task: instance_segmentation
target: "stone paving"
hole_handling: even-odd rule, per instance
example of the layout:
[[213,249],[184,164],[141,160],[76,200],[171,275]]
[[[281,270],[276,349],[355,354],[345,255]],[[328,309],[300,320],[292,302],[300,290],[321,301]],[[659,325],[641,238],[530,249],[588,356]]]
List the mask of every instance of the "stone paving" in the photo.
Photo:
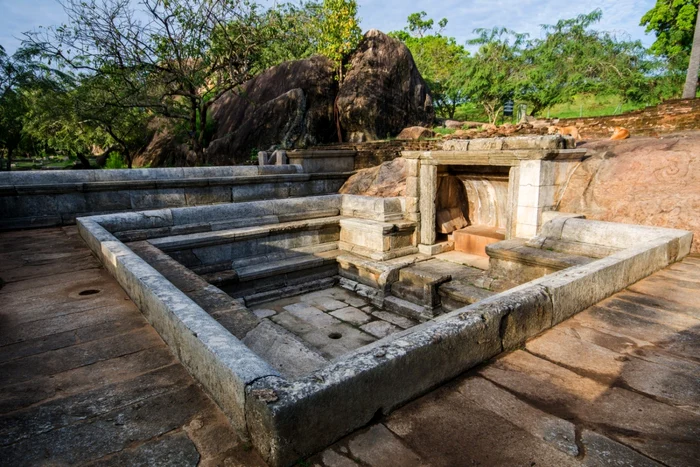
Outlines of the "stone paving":
[[[700,465],[700,257],[694,256],[651,276],[550,330],[520,349],[475,369],[369,425],[299,465],[338,466],[608,465],[625,466],[664,465]],[[0,415],[0,457],[2,465],[264,465],[255,452],[238,438],[221,412],[182,367],[117,284],[95,261],[72,227],[0,233]],[[347,322],[352,329],[381,321],[375,310],[373,322],[364,323],[351,307],[366,313],[359,301],[352,303],[347,298],[329,297],[322,315]]]
[[326,358],[331,359],[336,358],[395,332],[415,326],[417,322],[397,314],[385,311],[371,305],[367,299],[339,286],[261,304],[251,309],[258,317],[267,318],[299,337]]

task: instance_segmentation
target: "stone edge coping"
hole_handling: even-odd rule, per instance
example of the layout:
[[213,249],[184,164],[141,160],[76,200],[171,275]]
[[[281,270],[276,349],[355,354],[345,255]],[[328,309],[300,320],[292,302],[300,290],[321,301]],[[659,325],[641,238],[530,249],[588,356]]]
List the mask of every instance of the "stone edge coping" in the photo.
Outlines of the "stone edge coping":
[[[287,465],[324,447],[369,422],[378,413],[384,413],[502,352],[516,348],[532,337],[688,254],[692,241],[692,233],[678,230],[617,224],[579,219],[563,219],[559,235],[596,240],[596,235],[629,233],[622,241],[637,238],[633,246],[588,264],[560,271],[493,296],[473,305],[453,311],[436,319],[390,336],[342,357],[310,375],[295,381],[285,380],[263,360],[232,336],[211,317],[107,231],[121,224],[114,217],[129,217],[125,222],[145,227],[173,221],[174,216],[162,210],[78,219],[80,232],[90,247],[125,289],[187,368],[207,389],[238,429],[246,431],[265,460],[274,466]],[[182,208],[215,211],[219,206]],[[555,236],[559,226],[548,227]],[[340,195],[331,195],[337,204]]]
[[153,168],[118,169],[64,170],[13,171],[0,173],[0,185],[18,185],[93,182],[118,181],[149,180],[233,177],[264,175],[302,173],[303,169],[297,165],[284,165],[282,166],[235,166],[201,167]]
[[104,228],[96,219],[80,218],[78,224],[80,235],[109,272],[113,275],[186,368],[206,389],[238,429],[245,435],[246,417],[245,408],[246,386],[261,378],[273,376],[280,377],[279,373],[230,333],[210,315]]
[[[302,182],[316,180],[341,179],[349,177],[355,172],[328,172],[324,173],[265,173],[258,175],[246,176],[216,177],[170,178],[102,181],[68,181],[59,179],[52,181],[38,177],[32,180],[13,180],[16,183],[2,184],[6,181],[0,178],[0,196],[9,196],[43,194],[54,194],[78,192],[91,192],[125,190],[186,188],[193,187],[235,186],[253,184],[296,182]],[[12,172],[12,174],[20,174],[24,172]]]

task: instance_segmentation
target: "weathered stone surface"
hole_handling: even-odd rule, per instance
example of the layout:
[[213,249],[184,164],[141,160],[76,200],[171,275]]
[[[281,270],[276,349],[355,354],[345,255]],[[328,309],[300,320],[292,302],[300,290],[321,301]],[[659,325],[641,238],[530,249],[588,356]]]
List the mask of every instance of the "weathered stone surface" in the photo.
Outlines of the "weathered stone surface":
[[217,130],[207,152],[208,161],[222,165],[247,160],[253,150],[266,150],[275,144],[285,148],[300,147],[332,141],[334,136],[333,102],[337,89],[332,62],[324,57],[315,56],[307,59],[287,62],[271,68],[244,84],[239,93],[231,92],[212,107],[213,116],[217,123]]
[[338,192],[344,194],[386,197],[395,197],[404,196],[406,192],[406,180],[407,174],[406,165],[406,160],[402,158],[398,158],[390,162],[385,162],[380,165],[366,169],[362,169],[348,179]]
[[[689,465],[696,463],[700,455],[695,442],[700,431],[697,421],[697,416],[690,412],[659,402],[647,397],[619,387],[613,387],[579,375],[567,369],[518,350],[480,371],[483,376],[536,405],[542,410],[555,413],[566,413],[571,418],[593,427],[615,440],[632,447],[643,454],[666,464]],[[670,426],[674,428],[672,438],[667,435]]]
[[302,377],[325,365],[327,360],[306,345],[297,337],[277,324],[265,319],[243,339],[243,343],[267,361],[282,374],[292,380]]
[[382,338],[400,330],[400,328],[388,322],[384,321],[374,321],[359,327],[364,331],[372,335],[377,338]]
[[390,415],[386,424],[391,431],[398,436],[429,465],[546,465],[569,466],[579,465],[575,459],[559,450],[541,438],[526,431],[504,418],[478,405],[457,391],[450,390],[449,387],[440,389],[398,410]]
[[341,320],[349,323],[353,325],[359,326],[364,324],[371,320],[371,317],[356,308],[352,307],[347,307],[345,308],[339,309],[330,313],[333,316]]
[[590,219],[685,229],[695,232],[692,251],[700,252],[700,172],[697,168],[700,163],[700,135],[693,133],[682,136],[671,136],[663,139],[651,138],[634,138],[624,141],[601,141],[584,144],[585,148],[600,156],[585,160],[573,174],[566,190],[561,197],[559,210],[583,214]]
[[344,140],[357,142],[381,139],[398,134],[404,128],[414,125],[426,125],[432,123],[434,112],[432,101],[428,87],[418,71],[408,48],[400,42],[377,30],[371,30],[366,33],[356,50],[349,58],[350,67],[337,97],[337,103]]
[[416,140],[435,137],[435,133],[431,129],[420,126],[411,127],[405,128],[401,131],[397,137],[397,139],[402,140]]

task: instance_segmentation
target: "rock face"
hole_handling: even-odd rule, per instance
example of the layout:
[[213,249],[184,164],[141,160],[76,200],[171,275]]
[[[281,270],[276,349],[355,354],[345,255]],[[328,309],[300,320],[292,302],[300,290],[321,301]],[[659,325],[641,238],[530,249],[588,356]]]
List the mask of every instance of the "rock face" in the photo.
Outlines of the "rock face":
[[405,159],[398,158],[390,162],[385,162],[377,166],[360,170],[355,174],[349,178],[339,191],[342,194],[347,194],[386,197],[390,197],[405,196],[406,190],[406,179],[407,175]]
[[414,126],[402,130],[397,137],[397,139],[402,140],[416,140],[426,138],[431,138],[435,136],[435,133],[431,129],[419,126]]
[[337,89],[332,62],[325,57],[315,56],[307,59],[283,63],[268,70],[244,84],[239,92],[230,92],[211,107],[212,115],[217,124],[216,133],[207,150],[207,163],[218,164],[239,163],[248,159],[251,154],[278,144],[284,148],[300,147],[336,141],[333,107]]
[[649,138],[634,138],[622,141],[600,141],[588,143],[582,146],[598,155],[583,162],[573,174],[560,202],[559,210],[565,212],[580,213],[591,219],[683,229],[694,232],[693,252],[700,252],[700,133],[666,137],[665,139]]
[[427,86],[417,69],[414,61],[407,47],[399,41],[377,30],[371,30],[366,33],[356,51],[349,57],[350,68],[339,92],[337,104],[345,141],[358,142],[381,139],[398,134],[404,128],[416,125],[426,126],[433,122],[434,116],[432,100]]

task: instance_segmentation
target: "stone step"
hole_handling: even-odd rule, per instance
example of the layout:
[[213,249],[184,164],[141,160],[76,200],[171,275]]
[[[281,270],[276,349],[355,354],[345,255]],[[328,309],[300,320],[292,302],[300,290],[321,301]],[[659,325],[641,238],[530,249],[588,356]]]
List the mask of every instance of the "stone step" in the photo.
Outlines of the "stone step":
[[421,322],[427,321],[431,319],[435,316],[432,310],[394,296],[389,296],[384,298],[384,308],[387,310],[414,320]]
[[473,225],[453,232],[454,247],[455,251],[467,253],[487,257],[486,246],[497,242],[505,240],[505,234],[503,230],[495,227],[478,225]]
[[480,288],[468,283],[460,281],[452,281],[440,286],[438,291],[441,298],[441,302],[443,309],[450,311],[456,309],[464,307],[488,298],[496,293],[486,289]]
[[314,254],[300,255],[260,264],[255,264],[235,269],[239,281],[244,282],[313,268],[336,263],[335,257],[340,253],[337,249]]
[[524,239],[514,239],[491,244],[486,247],[486,251],[490,259],[490,267],[489,274],[493,277],[504,277],[523,283],[566,268],[583,265],[592,262],[594,258],[528,246]]
[[457,263],[432,259],[399,270],[399,280],[391,285],[392,294],[402,299],[413,302],[421,306],[434,309],[440,305],[440,297],[437,290],[439,286],[454,279],[461,279],[479,275],[480,271]]

